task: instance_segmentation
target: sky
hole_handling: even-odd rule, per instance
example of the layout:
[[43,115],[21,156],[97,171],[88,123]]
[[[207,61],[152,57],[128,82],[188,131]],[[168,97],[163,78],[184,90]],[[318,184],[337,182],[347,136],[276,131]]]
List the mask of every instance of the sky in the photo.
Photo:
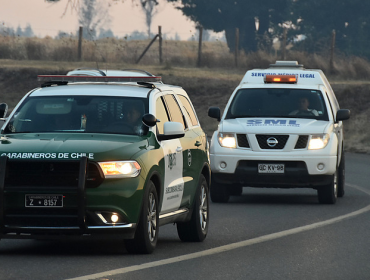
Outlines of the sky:
[[[79,27],[78,20],[78,11],[71,5],[83,0],[61,0],[57,3],[53,4],[44,0],[0,0],[0,23],[7,27],[11,27],[15,29],[19,26],[23,29],[30,24],[35,35],[41,37],[49,36],[54,37],[61,31],[68,33],[76,33]],[[142,32],[146,32],[145,16],[139,5],[139,0],[100,0],[108,9],[110,22],[104,26],[104,29],[111,29],[116,36],[122,37],[136,30]],[[158,26],[162,25],[162,33],[167,35],[167,37],[174,38],[176,33],[183,40],[189,39],[196,31],[194,23],[181,14],[182,12],[174,8],[173,4],[169,3],[165,0],[158,0],[159,4],[157,13],[153,20],[151,29],[152,33],[156,34],[158,30]]]

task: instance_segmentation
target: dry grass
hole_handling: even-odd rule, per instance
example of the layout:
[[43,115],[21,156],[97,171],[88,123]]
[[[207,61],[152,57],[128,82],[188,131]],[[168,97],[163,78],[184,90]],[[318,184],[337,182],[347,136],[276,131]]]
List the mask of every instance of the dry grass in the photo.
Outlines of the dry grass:
[[[81,62],[76,61],[77,53],[77,40],[70,38],[66,38],[57,40],[49,38],[34,38],[0,37],[0,102],[7,102],[12,109],[22,96],[31,89],[38,86],[36,79],[37,74],[63,74],[70,70],[80,67],[87,67],[105,69],[116,69],[135,68],[144,69],[154,74],[162,76],[165,83],[180,85],[187,91],[192,100],[203,128],[209,136],[217,127],[217,121],[208,117],[207,113],[209,106],[217,106],[223,109],[230,95],[243,76],[246,70],[254,68],[265,68],[279,59],[275,55],[263,52],[259,52],[248,54],[241,53],[238,67],[235,67],[233,55],[229,53],[226,44],[219,42],[204,42],[203,47],[203,67],[195,68],[197,57],[198,46],[197,42],[163,41],[163,65],[159,65],[158,56],[158,41],[154,44],[139,65],[135,64],[136,60],[150,41],[128,41],[109,38],[93,42],[84,40],[83,47],[83,58]],[[297,60],[307,68],[314,68],[321,69],[327,74],[342,107],[351,109],[351,119],[345,123],[346,150],[370,153],[370,144],[366,140],[370,134],[365,127],[369,120],[370,109],[370,98],[368,94],[370,89],[370,64],[367,60],[357,57],[347,57],[336,55],[334,73],[329,73],[329,65],[328,56],[323,55],[289,51],[286,60]]]
[[[52,61],[64,64],[77,62],[77,51],[78,41],[74,38],[53,39],[49,37],[41,38],[28,38],[8,36],[0,36],[0,59],[44,61]],[[77,64],[89,64],[110,67],[110,65],[134,65],[151,40],[135,41],[128,41],[124,39],[107,38],[94,41],[83,40],[82,47],[82,61]],[[202,68],[220,68],[230,70],[237,68],[243,72],[247,69],[256,68],[264,68],[280,58],[274,54],[261,51],[247,54],[241,52],[238,62],[238,67],[235,67],[235,60],[233,54],[229,52],[226,43],[219,41],[215,42],[202,42]],[[162,53],[163,57],[163,64],[169,69],[176,67],[193,67],[197,64],[198,52],[198,41],[173,41],[163,41]],[[365,59],[357,57],[346,57],[338,53],[335,57],[335,62],[332,77],[349,80],[370,78],[370,63]],[[286,60],[297,60],[308,68],[318,68],[329,74],[329,57],[328,53],[315,54],[293,51],[288,51]],[[159,44],[157,39],[139,63],[148,67],[159,64]]]

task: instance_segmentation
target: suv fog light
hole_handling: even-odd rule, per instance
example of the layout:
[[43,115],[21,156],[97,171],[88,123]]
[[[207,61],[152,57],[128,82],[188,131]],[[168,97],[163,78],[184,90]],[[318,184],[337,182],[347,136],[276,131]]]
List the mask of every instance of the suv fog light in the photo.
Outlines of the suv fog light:
[[227,165],[225,162],[221,162],[220,164],[220,168],[225,169]]
[[114,223],[118,222],[119,218],[117,214],[112,214],[111,219],[112,222]]
[[323,163],[319,163],[317,166],[318,170],[320,170],[320,171],[324,170],[325,166],[325,164]]

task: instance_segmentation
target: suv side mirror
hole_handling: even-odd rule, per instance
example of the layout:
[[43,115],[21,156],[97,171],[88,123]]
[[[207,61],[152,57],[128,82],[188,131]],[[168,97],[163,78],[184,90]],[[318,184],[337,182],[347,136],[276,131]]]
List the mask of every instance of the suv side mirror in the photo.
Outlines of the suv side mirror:
[[143,124],[147,126],[147,127],[151,127],[155,126],[158,121],[154,115],[150,114],[145,114],[142,118],[142,120]]
[[350,117],[350,110],[346,109],[341,109],[337,111],[336,119],[336,123],[337,122],[349,119]]
[[221,118],[221,115],[220,108],[218,107],[210,107],[208,111],[208,115],[209,117],[217,119],[219,122]]
[[1,103],[0,106],[0,118],[5,118],[8,110],[8,105],[5,103]]
[[159,134],[158,140],[167,140],[180,138],[184,136],[185,134],[185,132],[182,124],[178,122],[167,122],[165,123],[164,124],[164,134],[160,135]]

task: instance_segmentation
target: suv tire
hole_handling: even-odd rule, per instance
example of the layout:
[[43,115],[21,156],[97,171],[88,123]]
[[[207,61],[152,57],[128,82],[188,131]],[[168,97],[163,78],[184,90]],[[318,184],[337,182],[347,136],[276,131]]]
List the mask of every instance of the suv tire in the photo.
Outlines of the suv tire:
[[206,180],[204,176],[200,175],[199,181],[196,193],[191,219],[190,221],[181,223],[177,223],[177,227],[178,235],[181,240],[185,242],[199,242],[203,241],[206,237],[208,231],[209,217],[209,198],[208,185]]
[[158,198],[154,183],[150,180],[147,187],[145,190],[141,213],[138,226],[136,230],[134,239],[125,240],[126,249],[129,253],[134,254],[149,254],[153,252],[156,246],[158,235],[159,223]]

